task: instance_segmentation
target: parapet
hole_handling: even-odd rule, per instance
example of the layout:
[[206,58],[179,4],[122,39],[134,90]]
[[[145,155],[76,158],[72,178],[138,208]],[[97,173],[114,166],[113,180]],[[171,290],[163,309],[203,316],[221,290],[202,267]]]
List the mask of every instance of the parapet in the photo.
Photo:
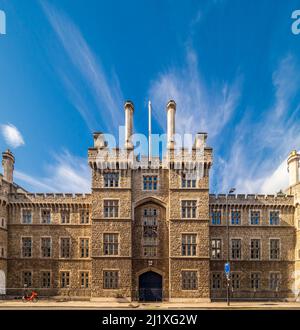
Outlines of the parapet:
[[30,203],[37,204],[41,203],[50,204],[80,204],[89,205],[91,202],[91,194],[89,193],[84,194],[76,193],[77,194],[69,193],[10,193],[9,196],[9,202],[14,204],[23,203]]
[[199,164],[208,164],[210,167],[212,163],[212,149],[208,148],[202,150],[191,149],[193,150],[184,149],[168,151],[162,159],[152,156],[152,160],[149,164],[147,156],[138,157],[138,155],[135,155],[133,150],[129,150],[116,148],[111,149],[107,148],[102,149],[96,148],[90,148],[88,152],[89,165],[93,169],[105,170],[106,169],[132,169],[145,168],[147,167],[156,169],[161,168],[165,169],[170,168],[170,164],[175,164],[176,169],[196,169]]
[[226,205],[227,202],[229,206],[230,205],[270,205],[294,206],[294,196],[280,193],[275,195],[266,194],[268,195],[260,194],[227,194],[229,195],[223,194],[210,194],[209,199],[209,203],[212,204]]

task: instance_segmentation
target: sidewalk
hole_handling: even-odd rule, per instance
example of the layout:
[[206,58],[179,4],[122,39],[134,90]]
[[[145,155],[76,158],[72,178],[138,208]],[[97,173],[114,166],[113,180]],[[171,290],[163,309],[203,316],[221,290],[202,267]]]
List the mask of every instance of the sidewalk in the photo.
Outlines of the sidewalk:
[[300,302],[232,302],[228,308],[226,302],[198,303],[170,303],[166,302],[162,303],[137,303],[101,302],[79,301],[69,301],[59,302],[51,300],[42,300],[36,303],[29,302],[25,303],[19,300],[2,300],[0,303],[0,310],[7,309],[150,309],[148,310],[165,309],[174,310],[181,309],[234,309],[300,309]]

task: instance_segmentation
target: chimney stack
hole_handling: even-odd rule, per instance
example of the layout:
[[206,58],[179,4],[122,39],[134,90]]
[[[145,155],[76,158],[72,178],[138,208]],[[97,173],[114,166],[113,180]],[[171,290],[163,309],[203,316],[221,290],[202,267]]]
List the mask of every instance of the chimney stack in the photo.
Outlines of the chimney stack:
[[3,176],[6,181],[10,183],[13,183],[13,178],[14,164],[15,160],[14,156],[10,150],[8,148],[7,151],[3,152],[2,155],[2,156]]
[[200,150],[201,148],[206,146],[207,134],[207,133],[198,132],[196,135],[194,145],[194,149]]
[[130,101],[126,101],[124,106],[125,112],[125,149],[133,149],[133,144],[131,138],[133,131],[133,118],[134,106],[132,102]]
[[167,113],[167,148],[170,149],[174,149],[175,141],[174,142],[175,128],[175,120],[176,104],[174,100],[170,100],[167,104],[167,109],[166,107]]
[[95,132],[94,134],[93,132],[94,144],[94,148],[101,149],[102,149],[106,147],[106,143],[104,134],[101,132]]
[[292,186],[299,183],[299,166],[300,154],[298,154],[296,150],[293,150],[290,154],[287,161],[288,166],[289,178],[289,186]]

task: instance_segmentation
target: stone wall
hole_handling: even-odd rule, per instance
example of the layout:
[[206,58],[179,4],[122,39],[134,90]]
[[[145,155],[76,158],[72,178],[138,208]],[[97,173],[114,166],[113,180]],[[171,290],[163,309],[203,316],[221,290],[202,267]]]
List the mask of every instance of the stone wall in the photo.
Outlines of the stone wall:
[[[0,294],[4,293],[3,287],[7,287],[7,258],[8,254],[7,237],[8,230],[7,226],[8,218],[8,197],[9,185],[0,174],[0,271],[1,273]],[[4,272],[4,279],[2,277]]]
[[[296,231],[294,225],[294,203],[292,196],[252,195],[230,195],[228,199],[229,233],[229,240],[234,239],[241,239],[241,260],[232,260],[230,253],[229,256],[232,272],[236,272],[240,274],[241,278],[240,288],[237,290],[233,290],[231,294],[234,299],[265,299],[290,298],[294,297],[294,268],[296,237]],[[226,280],[224,272],[224,264],[227,260],[227,253],[228,245],[227,234],[226,199],[224,195],[210,195],[210,212],[220,210],[222,211],[221,225],[210,225],[210,239],[221,239],[222,247],[221,258],[218,260],[211,260],[210,266],[211,272],[211,295],[212,299],[226,298]],[[261,239],[261,251],[260,260],[251,260],[250,253],[250,243],[251,239]],[[280,239],[280,256],[278,260],[270,260],[270,239]],[[281,277],[278,291],[270,289],[270,272],[279,272]],[[257,272],[261,274],[261,284],[258,290],[251,289],[250,284],[250,280],[251,272]],[[221,274],[222,281],[222,285],[220,289],[212,289],[212,276],[215,272]],[[241,211],[241,220],[239,225],[232,225],[230,221],[232,209]],[[270,225],[269,214],[273,210],[279,210],[280,217],[280,221],[279,225]],[[251,225],[250,220],[250,211],[260,211],[260,225]],[[231,244],[229,244],[229,251],[231,251]]]
[[[33,197],[30,202],[27,196],[18,195],[17,198],[23,202],[16,203],[15,194],[12,198],[14,202],[10,206],[9,210],[8,233],[8,281],[7,285],[9,294],[22,294],[23,281],[22,274],[25,271],[31,271],[33,276],[32,281],[33,288],[39,289],[39,295],[60,295],[83,296],[89,296],[89,289],[81,288],[79,275],[80,271],[85,271],[89,272],[91,277],[91,221],[86,224],[80,224],[80,214],[81,210],[89,211],[90,207],[86,200],[82,200],[74,203],[74,199],[83,197],[67,197],[64,205],[62,195],[56,200],[54,196],[42,198],[42,195],[32,195]],[[71,241],[70,254],[70,258],[61,258],[60,253],[60,237],[70,237]],[[32,257],[28,258],[22,258],[22,246],[21,241],[24,236],[32,238]],[[51,237],[51,258],[43,258],[41,254],[41,237]],[[80,253],[80,238],[87,238],[90,240],[89,251],[90,257],[86,258],[81,258]],[[52,289],[41,288],[41,271],[50,271]],[[60,289],[60,271],[66,271],[70,272],[70,288]],[[22,209],[32,209],[32,224],[22,224],[21,217],[22,213]],[[51,211],[51,224],[41,224],[41,210],[48,209]],[[70,224],[61,224],[61,210],[70,210]]]
[[[105,171],[100,171],[94,168],[92,176],[92,269],[92,290],[91,294],[93,298],[124,298],[131,297],[131,263],[132,247],[131,232],[132,214],[131,191],[131,171],[127,170],[115,171],[119,173],[119,186],[114,188],[106,188],[104,185],[104,177]],[[113,233],[118,234],[118,240],[119,244],[118,251],[118,255],[104,255],[103,246],[103,237],[105,233]],[[104,289],[103,282],[103,272],[106,270],[115,270],[119,272],[119,287],[116,289]],[[114,199],[119,201],[118,218],[105,218],[104,213],[104,199]]]

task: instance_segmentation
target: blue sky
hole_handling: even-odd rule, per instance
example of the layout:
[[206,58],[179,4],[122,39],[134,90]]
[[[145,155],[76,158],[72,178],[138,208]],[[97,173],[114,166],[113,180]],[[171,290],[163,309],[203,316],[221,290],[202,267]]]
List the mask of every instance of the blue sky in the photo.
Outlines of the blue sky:
[[40,1],[0,0],[0,8],[6,12],[6,35],[0,35],[0,150],[11,148],[16,156],[15,181],[30,191],[84,192],[89,190],[89,170],[87,166],[87,148],[92,146],[92,131],[117,132],[117,126],[124,123],[123,102],[129,98],[135,103],[134,124],[135,132],[147,133],[147,100],[151,99],[153,107],[153,133],[164,133],[166,126],[165,104],[172,98],[177,102],[176,128],[179,133],[204,131],[208,132],[208,144],[214,148],[214,163],[211,175],[211,193],[221,193],[234,185],[240,193],[274,193],[287,187],[286,157],[292,149],[300,150],[300,81],[300,36],[291,33],[291,13],[300,7],[300,1],[270,0],[228,0],[192,1],[168,0],[118,1],[66,0]]

